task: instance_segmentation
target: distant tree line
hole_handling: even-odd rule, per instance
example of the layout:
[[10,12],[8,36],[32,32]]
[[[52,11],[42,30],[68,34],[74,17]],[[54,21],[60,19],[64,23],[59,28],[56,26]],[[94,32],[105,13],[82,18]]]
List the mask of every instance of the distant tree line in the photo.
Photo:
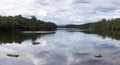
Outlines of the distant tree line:
[[120,30],[120,18],[115,18],[117,19],[113,19],[109,20],[103,19],[97,22],[84,24],[80,25],[69,25],[63,26],[61,27],[72,28],[78,28],[83,29],[96,30],[104,30],[102,31],[109,30]]
[[42,20],[36,20],[38,19],[34,16],[31,16],[31,18],[27,18],[23,17],[20,15],[16,16],[0,16],[0,30],[54,30],[58,27],[57,26],[55,23],[40,21]]

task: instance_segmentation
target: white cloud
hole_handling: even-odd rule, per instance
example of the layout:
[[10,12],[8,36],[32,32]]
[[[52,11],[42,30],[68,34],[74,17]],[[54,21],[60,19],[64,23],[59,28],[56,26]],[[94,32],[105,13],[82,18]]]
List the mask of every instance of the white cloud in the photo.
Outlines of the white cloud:
[[[109,18],[107,19],[113,18],[120,17],[119,14],[120,16],[120,0],[23,0],[25,1],[21,0],[1,0],[0,5],[0,15],[6,15],[4,16],[11,15],[18,15],[20,14],[24,16],[29,16],[33,15],[40,19],[47,21],[52,21],[58,24],[64,24],[64,23],[67,24],[76,23],[80,24],[81,23],[94,22],[102,18]],[[61,22],[62,20],[62,23]]]

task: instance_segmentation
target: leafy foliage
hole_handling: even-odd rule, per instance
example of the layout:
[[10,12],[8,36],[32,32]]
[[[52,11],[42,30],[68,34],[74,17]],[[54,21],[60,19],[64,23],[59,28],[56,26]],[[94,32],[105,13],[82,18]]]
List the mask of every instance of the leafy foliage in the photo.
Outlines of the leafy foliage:
[[82,25],[67,25],[64,27],[71,28],[78,28],[92,30],[103,30],[101,31],[110,30],[120,30],[120,18],[115,18],[117,19],[113,19],[109,20],[103,19],[97,22],[84,24]]
[[38,19],[34,16],[31,17],[31,19],[22,17],[23,16],[20,15],[16,16],[12,17],[14,16],[0,16],[0,29],[3,30],[55,30],[57,26],[55,23],[40,21],[42,20],[36,20]]

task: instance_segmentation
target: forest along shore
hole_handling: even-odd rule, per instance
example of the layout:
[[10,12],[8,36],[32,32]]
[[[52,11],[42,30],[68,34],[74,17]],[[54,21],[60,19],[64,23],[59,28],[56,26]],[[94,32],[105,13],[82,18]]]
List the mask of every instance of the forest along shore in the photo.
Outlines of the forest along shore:
[[34,31],[39,30],[39,31],[43,30],[47,31],[45,30],[56,30],[57,29],[57,25],[55,23],[49,22],[45,22],[41,20],[36,20],[38,19],[34,16],[31,16],[31,18],[27,18],[23,17],[20,15],[16,16],[0,16],[0,30],[8,30],[6,31],[11,30],[29,30],[30,32],[30,30]]
[[116,18],[114,19],[109,19],[111,20],[107,19],[103,19],[97,22],[88,23],[84,24],[78,25],[71,24],[63,26],[58,26],[61,28],[78,28],[83,30],[96,31],[103,31],[114,30],[115,32],[115,30],[119,31],[120,29],[120,18]]

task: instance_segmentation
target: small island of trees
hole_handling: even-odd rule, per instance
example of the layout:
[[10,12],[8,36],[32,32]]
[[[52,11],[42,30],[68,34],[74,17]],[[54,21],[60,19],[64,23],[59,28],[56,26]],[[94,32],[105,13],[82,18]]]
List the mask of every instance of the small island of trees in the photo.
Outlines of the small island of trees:
[[16,16],[0,16],[0,30],[56,30],[57,26],[55,23],[49,22],[45,22],[40,20],[36,20],[38,19],[34,16],[30,17],[32,18],[27,18],[23,17],[20,15]]

